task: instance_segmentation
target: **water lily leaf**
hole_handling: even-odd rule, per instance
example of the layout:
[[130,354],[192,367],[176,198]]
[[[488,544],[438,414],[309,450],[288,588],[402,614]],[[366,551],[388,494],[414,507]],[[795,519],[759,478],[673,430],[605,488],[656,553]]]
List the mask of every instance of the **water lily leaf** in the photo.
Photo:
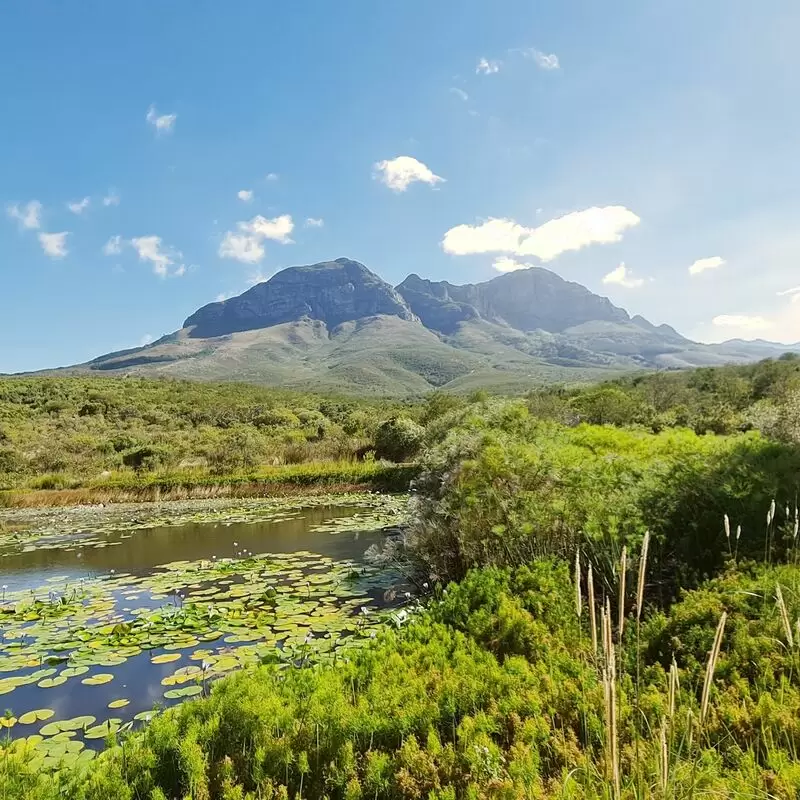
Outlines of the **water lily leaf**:
[[40,688],[53,688],[61,685],[67,682],[67,678],[60,675],[52,678],[46,678],[40,681],[37,685]]
[[5,716],[0,718],[0,727],[9,729],[13,727],[18,721],[16,717],[12,716],[9,717]]
[[127,699],[117,699],[108,703],[108,708],[112,709],[116,709],[121,708],[126,706],[131,702]]
[[150,711],[145,711],[137,713],[133,718],[138,721],[148,722],[159,713],[155,710]]
[[54,710],[44,708],[46,709],[38,709],[22,714],[17,721],[22,724],[32,724],[38,721],[44,721],[50,718],[55,714]]
[[200,685],[192,685],[191,686],[187,686],[177,689],[172,689],[165,692],[163,697],[170,699],[174,699],[194,696],[202,693],[203,689]]
[[88,678],[84,678],[81,682],[86,685],[103,685],[113,680],[114,676],[109,673],[99,673]]
[[179,660],[182,657],[180,653],[165,653],[153,657],[151,660],[151,664],[163,664],[168,663]]

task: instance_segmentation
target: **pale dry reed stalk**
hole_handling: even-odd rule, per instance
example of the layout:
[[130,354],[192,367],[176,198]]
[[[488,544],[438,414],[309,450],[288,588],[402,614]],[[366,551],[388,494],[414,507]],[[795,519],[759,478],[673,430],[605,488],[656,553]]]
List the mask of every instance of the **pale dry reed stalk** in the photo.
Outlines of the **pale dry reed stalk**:
[[582,610],[581,576],[580,551],[576,549],[575,562],[575,590],[576,594],[575,598],[576,604],[576,616],[580,621]]
[[597,656],[598,649],[597,628],[596,621],[595,598],[593,576],[593,571],[591,563],[589,562],[587,579],[588,589],[588,600],[590,620],[590,628],[593,653]]
[[790,648],[794,648],[794,640],[792,628],[780,585],[776,583],[776,598],[779,611],[787,642]]
[[662,791],[666,796],[669,774],[669,760],[666,730],[667,724],[665,719],[661,727],[660,734],[660,784]]
[[616,800],[620,797],[620,781],[617,728],[617,715],[616,660],[612,634],[610,602],[606,598],[606,604],[601,613],[601,622],[603,637],[604,663],[602,673],[602,680],[604,692],[606,725],[606,747],[607,777],[611,780],[613,796]]
[[678,694],[680,686],[679,683],[679,672],[677,663],[673,655],[669,675],[668,704],[669,716],[670,720],[674,719]]
[[700,721],[701,726],[704,723],[708,709],[710,690],[720,650],[723,634],[727,618],[727,612],[723,612],[716,630],[714,641],[709,655],[701,698]]
[[638,583],[637,588],[637,606],[636,611],[637,623],[640,621],[643,604],[645,583],[646,569],[650,535],[649,529],[644,535],[641,552],[639,560]]
[[618,643],[622,643],[624,629],[625,609],[626,569],[627,571],[627,548],[623,545],[620,562],[619,589],[618,606]]

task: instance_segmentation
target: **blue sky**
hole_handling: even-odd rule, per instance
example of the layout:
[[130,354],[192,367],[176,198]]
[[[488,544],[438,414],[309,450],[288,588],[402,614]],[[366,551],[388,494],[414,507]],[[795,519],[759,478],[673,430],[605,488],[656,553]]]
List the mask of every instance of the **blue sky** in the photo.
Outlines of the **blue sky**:
[[481,281],[522,265],[545,266],[635,312],[705,341],[739,337],[800,341],[800,225],[800,6],[793,0],[674,0],[670,2],[571,0],[346,0],[308,3],[193,0],[65,3],[30,0],[0,9],[0,120],[0,267],[3,289],[0,371],[18,371],[74,363],[175,330],[196,307],[236,292],[284,267],[346,256],[362,261],[394,284],[411,272],[454,282]]

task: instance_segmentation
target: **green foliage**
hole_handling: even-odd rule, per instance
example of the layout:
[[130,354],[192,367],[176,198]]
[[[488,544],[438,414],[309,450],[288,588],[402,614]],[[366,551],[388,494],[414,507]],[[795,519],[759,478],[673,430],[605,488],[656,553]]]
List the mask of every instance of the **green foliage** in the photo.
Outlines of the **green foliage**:
[[423,444],[424,430],[421,426],[406,416],[397,416],[383,423],[378,427],[375,437],[375,450],[378,457],[397,462],[404,462],[412,459],[418,454]]
[[669,430],[659,433],[583,425],[571,428],[533,418],[524,403],[501,402],[465,415],[423,459],[423,472],[418,482],[417,522],[411,536],[411,555],[433,580],[460,579],[472,567],[520,565],[543,555],[568,556],[580,544],[595,554],[600,576],[610,586],[613,581],[613,565],[624,544],[635,550],[646,529],[655,538],[651,556],[653,578],[667,596],[719,570],[730,553],[721,522],[725,513],[742,531],[737,553],[743,557],[763,555],[766,531],[765,516],[773,498],[778,504],[772,552],[779,558],[785,553],[785,540],[793,512],[800,473],[800,450],[766,439],[753,432],[730,437],[700,436],[688,430]]
[[[576,618],[568,565],[544,560],[516,570],[488,569],[471,573],[401,631],[387,632],[351,660],[331,666],[283,670],[267,667],[239,673],[216,684],[209,698],[189,702],[153,719],[144,733],[132,735],[81,769],[68,767],[50,779],[29,768],[29,749],[21,742],[3,745],[0,795],[31,800],[183,797],[220,798],[503,798],[610,797],[604,763],[606,732],[604,696],[585,620]],[[669,611],[653,613],[643,624],[638,648],[629,624],[618,690],[622,797],[760,796],[793,797],[800,789],[800,773],[795,762],[800,742],[800,677],[797,670],[798,647],[787,645],[774,598],[775,586],[781,583],[791,619],[800,614],[800,567],[780,567],[734,572],[684,595]],[[697,729],[705,659],[722,609],[730,613],[713,685],[707,724]],[[659,733],[669,714],[666,666],[674,653],[680,664],[680,687],[666,745],[670,766],[664,790]],[[630,676],[638,657],[641,671],[640,689]],[[647,716],[647,725],[637,725],[637,708]]]
[[[33,486],[41,474],[60,476],[44,483],[59,486],[85,485],[109,474],[130,473],[142,476],[193,470],[216,476],[255,469],[260,466],[356,460],[373,448],[377,421],[398,415],[404,407],[390,401],[342,399],[267,389],[243,384],[219,384],[131,378],[33,378],[0,378],[0,488]],[[406,409],[405,416],[419,414],[420,410]]]

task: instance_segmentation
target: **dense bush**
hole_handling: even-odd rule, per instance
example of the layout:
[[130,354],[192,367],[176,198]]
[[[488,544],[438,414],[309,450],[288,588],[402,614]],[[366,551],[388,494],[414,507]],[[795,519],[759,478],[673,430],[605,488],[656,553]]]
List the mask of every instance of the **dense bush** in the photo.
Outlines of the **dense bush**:
[[780,558],[791,536],[800,476],[800,449],[768,440],[753,432],[730,437],[700,436],[688,430],[668,430],[659,434],[586,425],[571,428],[534,418],[522,402],[499,402],[468,414],[424,458],[415,525],[410,536],[413,557],[435,579],[459,579],[472,567],[488,565],[518,565],[543,555],[568,555],[580,542],[597,554],[602,578],[611,583],[616,556],[624,545],[636,548],[647,529],[653,534],[652,559],[654,578],[666,596],[720,570],[730,552],[722,524],[725,513],[742,532],[736,546],[741,557],[764,555],[766,532],[765,515],[774,498],[778,506],[770,535],[774,553]]
[[[601,655],[594,654],[586,611],[576,617],[575,590],[566,565],[544,560],[513,571],[491,569],[470,573],[460,586],[453,586],[405,629],[385,635],[354,658],[331,666],[278,671],[268,666],[219,681],[208,699],[189,702],[155,719],[143,734],[135,734],[97,759],[82,773],[67,770],[52,778],[30,771],[22,743],[3,747],[0,795],[35,800],[132,800],[140,798],[390,798],[416,800],[467,798],[569,798],[734,796],[790,798],[800,791],[800,771],[795,758],[800,742],[800,677],[796,668],[797,644],[789,645],[775,600],[775,585],[782,584],[789,618],[800,614],[800,568],[789,567],[732,574],[687,594],[665,614],[658,611],[646,618],[637,639],[633,615],[629,617],[620,671],[614,682],[619,795],[615,795],[608,757],[610,727]],[[701,713],[705,666],[721,611],[730,613],[711,682],[709,712]],[[670,700],[668,673],[673,654],[679,663],[678,690]]]
[[408,461],[418,454],[423,444],[424,430],[421,426],[406,416],[397,416],[381,424],[378,428],[375,435],[375,449],[377,457],[399,462]]

